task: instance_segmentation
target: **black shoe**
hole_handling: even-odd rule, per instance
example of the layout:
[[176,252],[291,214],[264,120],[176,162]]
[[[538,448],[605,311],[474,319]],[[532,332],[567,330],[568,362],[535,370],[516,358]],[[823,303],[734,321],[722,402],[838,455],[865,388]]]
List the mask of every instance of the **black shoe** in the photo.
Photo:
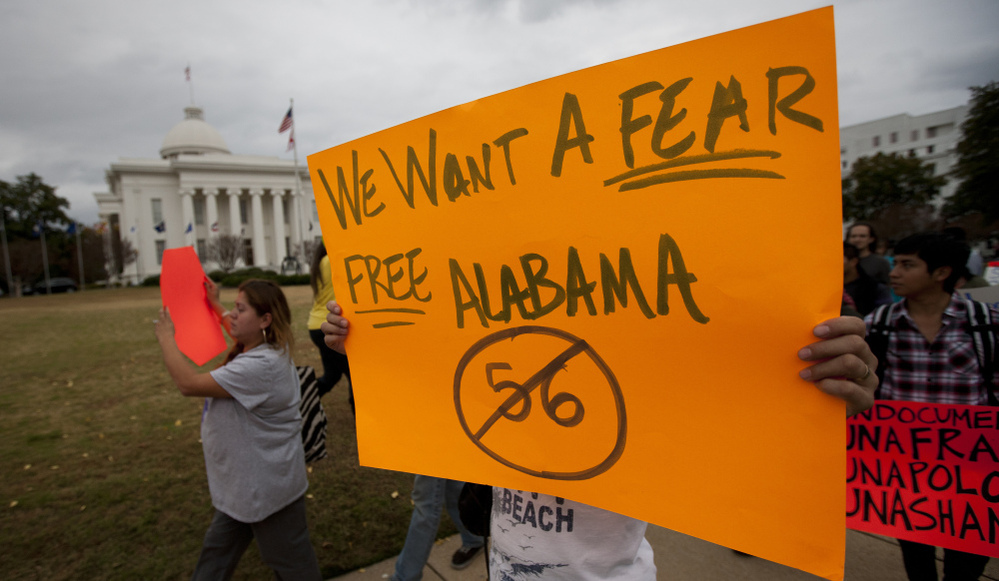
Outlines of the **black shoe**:
[[482,548],[482,547],[470,547],[461,546],[453,555],[451,561],[451,567],[456,570],[460,570],[467,567]]

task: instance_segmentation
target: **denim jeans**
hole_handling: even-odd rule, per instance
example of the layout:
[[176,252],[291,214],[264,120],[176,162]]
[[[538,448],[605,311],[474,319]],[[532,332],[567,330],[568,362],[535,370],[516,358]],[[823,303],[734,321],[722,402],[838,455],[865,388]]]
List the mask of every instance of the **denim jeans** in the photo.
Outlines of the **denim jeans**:
[[483,538],[472,534],[466,530],[461,522],[458,509],[458,497],[464,483],[460,481],[450,480],[416,474],[412,495],[414,506],[410,524],[404,546],[396,562],[392,581],[417,581],[422,578],[422,574],[436,537],[442,509],[446,507],[449,515],[460,531],[463,547],[481,547],[484,543]]

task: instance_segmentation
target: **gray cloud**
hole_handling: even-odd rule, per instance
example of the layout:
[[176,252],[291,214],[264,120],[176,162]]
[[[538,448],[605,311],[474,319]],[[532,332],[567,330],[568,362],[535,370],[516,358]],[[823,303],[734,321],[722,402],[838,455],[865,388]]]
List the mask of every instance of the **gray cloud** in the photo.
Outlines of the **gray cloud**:
[[[656,0],[375,0],[360,2],[188,0],[157,3],[110,0],[70,3],[47,0],[10,0],[0,4],[0,152],[0,180],[35,171],[71,201],[70,215],[89,223],[98,219],[92,193],[105,190],[104,171],[118,157],[156,157],[164,136],[180,119],[191,98],[183,67],[192,65],[194,98],[235,153],[292,157],[276,129],[293,96],[301,163],[305,155],[452,106],[568,72],[822,6],[826,2],[709,0],[686,4]],[[902,112],[917,114],[959,105],[968,99],[967,87],[999,78],[999,42],[993,29],[999,18],[999,4],[993,0],[848,0],[835,5],[841,124],[852,124]]]

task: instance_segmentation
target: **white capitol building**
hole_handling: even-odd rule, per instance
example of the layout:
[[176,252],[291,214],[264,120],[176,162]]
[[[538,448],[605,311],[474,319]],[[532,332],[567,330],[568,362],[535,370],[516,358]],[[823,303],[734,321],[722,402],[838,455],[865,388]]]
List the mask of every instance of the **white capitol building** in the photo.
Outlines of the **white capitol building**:
[[[296,162],[267,156],[233,155],[218,131],[206,122],[201,107],[190,106],[185,109],[185,119],[173,127],[163,140],[159,159],[120,158],[105,171],[110,193],[95,193],[100,219],[110,225],[109,235],[119,235],[139,252],[136,261],[125,268],[122,279],[135,283],[160,272],[163,250],[193,245],[207,272],[217,267],[206,256],[209,240],[218,234],[234,234],[243,238],[244,254],[237,266],[256,266],[278,271],[285,257],[295,255],[303,241],[321,237],[311,185],[306,167],[300,165],[296,176]],[[299,256],[303,269],[307,270],[308,259]]]

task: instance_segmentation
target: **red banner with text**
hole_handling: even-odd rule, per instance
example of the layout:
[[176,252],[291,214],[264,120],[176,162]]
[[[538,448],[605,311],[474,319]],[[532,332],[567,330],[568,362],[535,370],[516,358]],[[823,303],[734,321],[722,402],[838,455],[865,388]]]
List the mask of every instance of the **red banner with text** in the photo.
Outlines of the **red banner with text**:
[[848,421],[847,522],[848,528],[999,558],[999,407],[931,404],[911,402],[879,401],[874,408]]

